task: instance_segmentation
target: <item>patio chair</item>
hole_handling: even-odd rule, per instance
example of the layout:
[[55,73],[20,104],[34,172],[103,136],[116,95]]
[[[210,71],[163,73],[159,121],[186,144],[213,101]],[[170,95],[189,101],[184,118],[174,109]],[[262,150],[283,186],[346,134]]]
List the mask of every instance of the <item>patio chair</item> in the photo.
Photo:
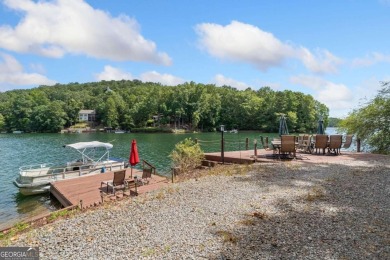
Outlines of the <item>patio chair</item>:
[[143,163],[143,167],[142,176],[139,184],[142,185],[149,184],[149,182],[152,178],[152,174],[156,174],[156,168],[152,165],[144,160]]
[[335,153],[333,154],[338,155],[341,147],[342,145],[342,135],[330,135],[329,145],[328,148],[328,152],[331,153]]
[[312,141],[312,135],[304,135],[302,144],[302,148],[303,152],[311,153],[313,148]]
[[353,135],[346,135],[345,140],[345,141],[342,147],[343,149],[347,149],[351,146],[353,138]]
[[324,135],[318,134],[315,136],[315,140],[314,147],[316,153],[320,150],[322,149],[323,154],[325,154],[325,150],[328,146],[328,135]]
[[304,137],[306,135],[302,134],[299,134],[297,138],[298,138],[297,143],[298,141],[298,149],[303,149],[303,145]]
[[123,170],[115,171],[114,174],[113,180],[111,181],[102,181],[101,183],[101,187],[102,189],[103,185],[106,185],[107,193],[108,193],[109,186],[110,187],[112,187],[112,191],[115,196],[115,194],[117,189],[122,188],[126,188],[127,184],[126,180],[125,182],[126,171],[125,169]]
[[296,138],[294,135],[282,135],[281,138],[281,146],[279,150],[279,159],[281,156],[281,154],[289,154],[293,153],[293,157],[296,158],[296,150],[295,146]]

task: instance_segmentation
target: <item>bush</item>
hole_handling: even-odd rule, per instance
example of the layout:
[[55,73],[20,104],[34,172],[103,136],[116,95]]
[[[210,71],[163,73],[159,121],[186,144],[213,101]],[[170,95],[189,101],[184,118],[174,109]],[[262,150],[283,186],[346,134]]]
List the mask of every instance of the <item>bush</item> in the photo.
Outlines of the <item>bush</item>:
[[187,172],[192,170],[200,166],[201,166],[201,162],[204,158],[204,153],[200,148],[199,144],[195,143],[191,138],[187,138],[175,145],[175,149],[171,153],[169,157],[173,160],[172,161],[173,167],[178,168],[180,173]]
[[355,110],[348,115],[348,117],[341,121],[340,124],[342,131],[353,134],[371,147],[372,152],[386,154],[390,154],[390,82],[383,82],[382,87],[376,97],[368,102],[365,106]]

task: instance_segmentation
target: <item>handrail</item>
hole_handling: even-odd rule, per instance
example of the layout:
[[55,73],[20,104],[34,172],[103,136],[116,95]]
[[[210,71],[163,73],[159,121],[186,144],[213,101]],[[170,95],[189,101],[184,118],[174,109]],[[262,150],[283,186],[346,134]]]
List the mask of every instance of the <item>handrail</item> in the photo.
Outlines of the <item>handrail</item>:
[[21,170],[25,170],[36,169],[49,167],[55,164],[51,163],[41,163],[39,164],[26,165],[19,167],[20,172]]

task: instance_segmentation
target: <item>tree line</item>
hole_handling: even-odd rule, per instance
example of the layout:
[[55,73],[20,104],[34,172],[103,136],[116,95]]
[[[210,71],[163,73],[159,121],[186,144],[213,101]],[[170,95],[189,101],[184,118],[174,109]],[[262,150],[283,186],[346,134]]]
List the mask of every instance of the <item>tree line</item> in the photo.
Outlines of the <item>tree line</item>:
[[222,124],[228,129],[255,130],[266,132],[278,132],[279,118],[281,114],[285,114],[290,132],[301,132],[312,133],[316,131],[318,119],[322,116],[327,125],[329,109],[310,95],[288,90],[280,91],[273,90],[269,87],[263,87],[258,90],[247,89],[240,90],[227,86],[220,87],[210,84],[202,84],[190,82],[175,86],[164,86],[158,83],[144,82],[137,80],[122,80],[120,81],[107,81],[84,83],[57,84],[53,86],[41,86],[33,89],[8,91],[0,94],[0,130],[10,132],[17,130],[27,132],[57,132],[78,122],[78,117],[80,109],[92,109],[96,111],[97,122],[102,126],[128,130],[153,125],[177,127],[191,130],[214,131]]

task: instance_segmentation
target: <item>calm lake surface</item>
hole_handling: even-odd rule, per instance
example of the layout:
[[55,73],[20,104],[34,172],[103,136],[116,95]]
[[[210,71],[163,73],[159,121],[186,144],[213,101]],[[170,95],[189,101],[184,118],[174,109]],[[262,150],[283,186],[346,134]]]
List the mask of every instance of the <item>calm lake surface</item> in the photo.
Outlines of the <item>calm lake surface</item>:
[[[13,181],[18,175],[20,166],[41,163],[49,163],[60,164],[79,159],[79,153],[69,148],[64,148],[63,145],[78,142],[95,141],[108,142],[114,144],[109,157],[128,159],[132,139],[136,139],[141,162],[145,160],[157,167],[157,172],[162,175],[170,176],[171,161],[168,156],[174,148],[175,144],[187,138],[198,139],[204,152],[220,152],[221,133],[166,134],[162,133],[149,134],[133,133],[118,134],[100,133],[87,133],[83,134],[0,134],[0,160],[1,164],[0,173],[0,230],[28,218],[52,211],[59,207],[58,203],[50,199],[49,195],[24,196],[20,194],[17,187],[13,185]],[[245,139],[249,137],[249,149],[253,149],[254,138],[258,140],[260,135],[271,137],[277,137],[277,133],[240,132],[238,133],[224,133],[226,151],[245,150]],[[327,134],[336,134],[336,128],[327,128]],[[141,163],[136,168],[141,169]]]
[[[49,163],[62,164],[79,158],[79,154],[75,151],[69,148],[64,148],[63,145],[77,142],[94,141],[108,142],[113,144],[113,149],[111,150],[110,157],[121,158],[127,160],[129,156],[130,146],[132,139],[136,139],[140,160],[146,160],[155,166],[159,174],[170,176],[170,172],[171,162],[168,156],[174,148],[175,144],[186,138],[197,138],[204,152],[216,152],[220,151],[220,147],[221,133],[168,134],[159,133],[157,134],[136,134],[130,133],[126,134],[90,133],[85,134],[0,134],[0,160],[1,164],[0,173],[0,188],[1,192],[0,205],[0,229],[16,223],[24,219],[55,210],[59,205],[50,199],[49,195],[24,196],[20,194],[17,187],[13,185],[13,181],[18,175],[20,166],[41,163]],[[259,139],[260,132],[240,132],[236,134],[230,133],[224,133],[226,144],[226,151],[239,150],[245,150],[245,139],[249,138],[250,149],[253,149],[253,139]],[[278,134],[261,134],[267,136],[275,136]],[[141,163],[135,168],[141,168]]]

